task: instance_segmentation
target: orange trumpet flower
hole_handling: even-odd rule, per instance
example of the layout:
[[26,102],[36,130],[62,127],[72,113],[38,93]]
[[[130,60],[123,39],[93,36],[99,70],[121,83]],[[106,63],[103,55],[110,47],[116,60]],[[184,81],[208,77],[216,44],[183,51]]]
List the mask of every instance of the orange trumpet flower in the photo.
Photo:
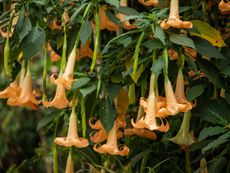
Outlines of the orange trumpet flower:
[[49,42],[48,41],[47,48],[47,49],[50,55],[51,61],[54,62],[59,61],[61,58],[61,56],[56,53],[52,48]]
[[102,146],[97,147],[97,144],[95,144],[93,149],[97,152],[100,153],[107,153],[113,155],[119,155],[124,156],[129,154],[129,149],[128,147],[124,145],[119,145],[118,147],[117,140],[117,129],[116,124],[115,122],[113,127],[110,131],[108,135],[108,139],[106,143],[107,144],[100,145]]
[[228,1],[229,2],[224,2],[224,0],[221,0],[220,4],[219,2],[219,8],[221,12],[227,12],[227,14],[230,10],[230,2]]
[[66,165],[65,173],[74,173],[74,166],[73,159],[71,155],[71,152],[69,152]]
[[193,26],[192,22],[187,21],[183,21],[179,19],[179,0],[171,0],[170,11],[169,18],[163,21],[160,25],[163,29],[167,29],[171,27],[178,28],[192,28]]
[[78,136],[77,121],[77,119],[75,111],[75,107],[73,107],[72,110],[69,120],[69,125],[67,137],[58,137],[54,139],[54,143],[61,146],[70,147],[74,146],[80,148],[87,147],[89,144],[87,139],[86,138],[82,138]]
[[158,0],[138,0],[138,2],[146,6],[156,6],[158,4]]
[[83,58],[86,57],[92,58],[93,56],[93,52],[91,48],[90,49],[90,44],[88,40],[85,44],[86,45],[81,44],[80,46],[80,50],[79,48],[76,55],[76,60],[79,61]]
[[28,106],[35,110],[37,110],[37,105],[41,102],[35,99],[38,94],[32,88],[32,76],[30,72],[29,62],[28,65],[27,71],[20,84],[21,88],[21,91],[19,97],[13,101],[12,100],[8,102],[8,104],[20,106]]
[[135,124],[132,118],[131,122],[134,128],[146,128],[150,130],[158,130],[163,132],[167,132],[169,129],[169,125],[166,119],[166,124],[164,124],[164,122],[162,118],[158,118],[161,120],[161,124],[159,125],[156,118],[156,97],[154,89],[151,88],[154,88],[155,79],[155,75],[153,74],[151,75],[150,84],[149,95],[147,101],[146,115],[145,116],[140,118]]
[[[137,26],[130,24],[130,22],[126,20],[125,21],[125,16],[127,16],[121,13],[119,13],[115,16],[118,18],[119,18],[122,23],[122,24],[124,28],[124,29],[129,30],[137,28]],[[120,6],[128,7],[127,6],[127,0],[120,0]]]
[[69,22],[70,19],[68,14],[66,10],[65,10],[62,16],[64,21],[59,25],[58,26],[58,21],[57,17],[54,18],[51,22],[50,24],[49,22],[49,28],[52,30],[62,30],[62,26],[63,27],[65,23]]
[[[103,6],[99,8],[99,12],[100,24],[100,30],[102,30],[106,29],[110,31],[117,31],[119,30],[119,26],[111,21],[106,14],[107,8],[104,6]],[[95,24],[93,23],[91,23],[93,27],[94,28],[95,28]]]
[[181,147],[182,149],[186,150],[191,144],[195,143],[195,141],[194,136],[192,130],[190,133],[189,130],[190,126],[191,112],[189,111],[190,112],[185,112],[184,115],[182,123],[180,129],[175,137],[168,139],[172,142],[175,143]]
[[127,136],[131,136],[135,135],[143,138],[147,138],[151,140],[156,140],[157,138],[156,134],[154,132],[147,129],[130,128],[129,128],[128,128],[124,130],[124,135]]
[[51,75],[50,79],[51,83],[58,85],[58,84],[62,84],[66,89],[70,89],[73,81],[73,75],[75,63],[76,51],[75,45],[71,52],[68,58],[67,64],[64,72],[62,75],[60,73],[57,79],[55,79],[56,74]]
[[183,112],[187,112],[189,111],[193,108],[193,104],[191,102],[187,101],[186,96],[185,98],[184,83],[184,78],[183,73],[181,68],[179,68],[177,79],[176,85],[175,96],[178,103],[181,104],[181,110],[179,111]]
[[15,97],[19,97],[20,93],[20,89],[21,90],[18,84],[17,79],[11,83],[10,84],[9,86],[2,91],[0,91],[0,98],[5,98],[3,99],[8,98]]

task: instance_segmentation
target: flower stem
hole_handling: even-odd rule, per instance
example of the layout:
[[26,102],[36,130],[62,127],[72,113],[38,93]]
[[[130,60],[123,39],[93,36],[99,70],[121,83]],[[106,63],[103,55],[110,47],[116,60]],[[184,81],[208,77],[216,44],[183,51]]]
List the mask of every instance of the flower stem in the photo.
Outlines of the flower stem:
[[86,120],[85,105],[85,97],[82,96],[81,105],[81,111],[82,125],[83,136],[85,139],[86,135]]
[[43,92],[43,98],[41,99],[46,100],[47,99],[46,86],[47,82],[46,84],[47,74],[47,47],[45,44],[44,53],[44,61],[43,76],[43,86],[42,84]]
[[185,150],[186,160],[186,173],[191,173],[192,171],[191,172],[190,159],[190,153],[189,148]]
[[[52,149],[53,153],[53,173],[58,173],[58,155],[57,148],[56,144],[53,143]],[[59,122],[59,117],[58,117],[55,124],[54,134],[54,138],[55,138],[57,134],[57,130]]]

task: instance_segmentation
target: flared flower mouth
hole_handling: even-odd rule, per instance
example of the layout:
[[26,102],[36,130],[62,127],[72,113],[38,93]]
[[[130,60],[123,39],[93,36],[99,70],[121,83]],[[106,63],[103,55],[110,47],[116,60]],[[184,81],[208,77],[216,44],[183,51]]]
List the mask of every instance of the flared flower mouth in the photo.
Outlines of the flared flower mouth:
[[127,146],[123,145],[118,145],[117,142],[117,130],[116,123],[114,123],[114,125],[112,129],[110,131],[108,135],[108,138],[106,144],[102,144],[104,145],[98,146],[96,143],[93,148],[96,152],[104,154],[119,155],[124,156],[129,154],[129,148]]
[[129,128],[128,128],[124,130],[124,135],[127,136],[131,136],[135,135],[143,138],[147,138],[151,140],[156,140],[157,138],[157,136],[154,132],[147,129],[130,128]]
[[0,98],[4,98],[4,99],[8,98],[8,99],[12,98],[16,98],[19,97],[21,89],[20,88],[18,84],[17,80],[14,81],[7,87],[2,91],[0,91]]
[[43,105],[46,107],[54,107],[58,109],[62,109],[66,108],[69,102],[66,97],[65,88],[63,84],[62,83],[58,83],[60,84],[57,84],[56,92],[55,96],[53,100],[49,102],[45,100],[42,100]]
[[[110,31],[118,31],[119,29],[119,25],[116,24],[110,20],[106,14],[107,8],[104,6],[103,6],[99,8],[99,12],[100,24],[100,30],[102,30],[106,29]],[[95,28],[95,26],[94,22],[91,22],[93,28]]]
[[164,29],[167,29],[171,27],[176,28],[180,28],[178,29],[182,28],[186,29],[187,28],[192,28],[193,26],[192,22],[187,21],[183,21],[179,19],[179,0],[171,0],[170,11],[169,18],[161,22],[160,26]]
[[74,146],[78,148],[80,148],[87,147],[89,144],[88,140],[86,138],[82,138],[78,136],[77,120],[75,110],[75,109],[73,106],[69,121],[69,125],[67,137],[58,137],[54,139],[54,143],[61,146],[70,147]]
[[84,45],[82,43],[80,46],[80,50],[79,48],[76,54],[76,60],[79,61],[83,58],[85,57],[92,58],[93,56],[93,52],[91,48],[90,49],[90,44],[88,40]]
[[224,0],[220,0],[222,1],[219,3],[219,8],[221,12],[229,12],[230,14],[230,2],[224,2]]
[[146,6],[156,6],[158,4],[158,0],[138,0],[138,2]]

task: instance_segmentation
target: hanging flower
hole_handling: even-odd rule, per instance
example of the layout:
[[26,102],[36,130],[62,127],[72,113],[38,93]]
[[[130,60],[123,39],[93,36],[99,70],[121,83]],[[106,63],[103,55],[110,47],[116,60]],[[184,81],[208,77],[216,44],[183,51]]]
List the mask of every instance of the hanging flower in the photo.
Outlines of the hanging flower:
[[74,173],[74,166],[73,159],[71,153],[72,152],[69,152],[66,165],[65,173]]
[[[129,30],[137,28],[137,26],[133,25],[127,20],[125,20],[126,15],[122,14],[123,13],[119,13],[115,16],[118,18],[119,18],[122,23],[122,24],[124,28],[124,29]],[[127,0],[120,0],[120,6],[125,7],[127,7]]]
[[192,28],[193,26],[192,22],[187,21],[183,21],[179,19],[179,0],[171,0],[170,12],[169,17],[168,19],[163,21],[160,26],[164,29],[167,29],[171,27],[176,28]]
[[135,124],[132,118],[131,122],[134,128],[146,128],[150,130],[158,130],[163,132],[167,132],[169,129],[169,125],[166,119],[166,125],[164,122],[162,118],[159,118],[161,122],[161,124],[159,125],[156,118],[156,97],[155,92],[153,88],[154,88],[155,79],[155,75],[153,74],[151,75],[150,84],[149,95],[147,100],[147,107],[145,112],[146,114],[145,116],[140,118]]
[[185,53],[191,57],[191,58],[195,59],[197,55],[197,51],[195,49],[187,47],[185,47]]
[[171,141],[174,143],[175,143],[181,147],[182,149],[186,150],[191,144],[195,143],[195,141],[194,136],[192,131],[189,132],[190,124],[191,114],[190,110],[189,112],[185,112],[184,115],[182,123],[180,129],[175,137],[168,139]]
[[76,60],[79,61],[83,58],[86,57],[92,58],[93,56],[93,52],[91,48],[90,49],[90,44],[88,40],[85,44],[86,45],[81,44],[80,46],[80,50],[79,48],[76,55]]
[[110,131],[108,135],[108,139],[106,143],[107,144],[100,145],[102,146],[97,147],[97,144],[93,146],[95,147],[93,148],[96,152],[101,153],[107,153],[113,155],[119,155],[124,156],[129,154],[129,149],[128,147],[124,145],[119,145],[118,147],[117,142],[117,130],[116,123],[114,123],[114,125],[112,129]]
[[178,53],[173,49],[171,47],[168,51],[168,55],[171,61],[172,60],[177,60],[179,57]]
[[62,75],[60,73],[57,78],[56,80],[55,77],[56,76],[58,75],[56,74],[51,75],[50,79],[51,83],[58,85],[58,84],[62,84],[66,89],[70,89],[73,81],[73,77],[75,62],[76,52],[76,48],[75,45],[71,52],[68,58],[67,64],[64,72]]
[[184,83],[184,78],[183,73],[181,68],[179,68],[177,79],[176,85],[175,96],[178,103],[181,104],[181,110],[179,111],[183,112],[187,112],[189,111],[193,108],[193,104],[191,102],[187,101],[186,96],[185,98]]
[[132,128],[128,128],[124,130],[124,135],[127,136],[131,136],[135,135],[143,138],[147,138],[151,140],[156,140],[157,138],[157,136],[154,132],[147,129]]
[[20,93],[20,89],[21,90],[18,84],[17,79],[15,80],[11,83],[10,84],[9,86],[2,91],[0,91],[0,98],[5,98],[3,99],[8,98],[12,98],[10,97],[14,98],[15,96],[15,98],[19,97]]
[[69,22],[70,19],[68,14],[66,10],[65,10],[62,16],[63,20],[61,24],[59,26],[57,17],[54,18],[49,24],[49,28],[52,30],[62,30],[62,26],[63,27],[65,23]]
[[[119,30],[119,26],[111,21],[106,14],[107,9],[106,6],[101,6],[99,9],[100,26],[100,30],[102,30],[106,29],[110,31],[117,31]],[[91,25],[92,23],[93,28],[95,28],[95,25],[92,21]]]
[[52,62],[56,62],[60,60],[61,58],[61,56],[56,53],[52,48],[50,44],[50,42],[48,42],[47,47],[47,49],[50,55],[50,58]]
[[156,6],[158,4],[158,0],[138,0],[138,2],[146,6]]
[[58,137],[54,139],[54,143],[61,146],[70,147],[74,146],[78,148],[80,148],[87,147],[89,144],[87,139],[86,138],[82,138],[78,136],[77,121],[77,119],[75,111],[75,107],[73,107],[72,110],[69,120],[69,125],[67,137]]
[[221,0],[219,4],[219,8],[221,12],[227,12],[227,14],[230,10],[230,2],[227,1],[226,3],[224,0]]

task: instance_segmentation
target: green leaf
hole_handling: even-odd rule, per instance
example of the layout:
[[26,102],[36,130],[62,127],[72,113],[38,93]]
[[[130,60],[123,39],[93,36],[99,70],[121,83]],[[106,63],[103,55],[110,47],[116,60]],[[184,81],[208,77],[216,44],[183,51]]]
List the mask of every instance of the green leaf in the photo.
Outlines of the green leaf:
[[121,45],[122,43],[125,49],[132,41],[131,37],[126,37],[121,39],[118,41]]
[[111,5],[117,7],[115,8],[119,8],[119,0],[106,0],[104,1]]
[[211,162],[211,163],[208,168],[208,173],[221,173],[225,172],[226,173],[230,173],[226,170],[226,166],[228,166],[225,164],[229,163],[229,159],[226,157],[222,157],[216,158],[214,157],[212,161]]
[[218,100],[212,100],[206,101],[192,110],[192,114],[199,117],[203,120],[205,120],[214,124],[218,124],[222,126],[226,126],[228,124],[229,118],[229,114],[230,110],[229,106],[226,102],[226,101],[220,98],[216,99]]
[[162,49],[164,46],[160,40],[158,39],[152,39],[154,40],[149,40],[143,43],[143,47],[144,45],[147,49],[148,47],[148,52],[152,52],[152,50],[158,49]]
[[188,32],[192,35],[197,36],[209,41],[213,46],[216,46],[221,47],[225,46],[225,44],[220,34],[220,32],[219,32],[214,28],[209,25],[209,24],[199,20],[194,20],[190,21],[192,22],[194,27],[196,27],[199,32],[200,33],[190,32],[192,31]]
[[32,27],[32,25],[29,17],[25,17],[23,27],[22,26],[21,30],[18,31],[18,35],[21,42],[27,34],[31,31]]
[[202,128],[202,132],[201,130],[198,140],[199,141],[200,141],[210,136],[212,136],[220,134],[225,132],[227,130],[223,128],[225,127],[216,126],[214,127],[211,126],[203,129]]
[[37,27],[33,27],[29,34],[25,37],[21,43],[21,47],[23,51],[23,55],[26,60],[27,60],[33,56],[39,51],[41,50],[45,42],[45,33],[43,29]]
[[189,101],[193,100],[198,97],[204,92],[205,87],[202,83],[201,85],[197,85],[190,88],[189,89],[187,93],[187,97]]
[[81,30],[80,33],[80,39],[82,44],[85,45],[86,42],[90,36],[92,32],[92,27],[89,21],[87,19],[84,23],[84,25],[83,25]]
[[82,77],[84,78],[80,78],[76,80],[73,84],[71,88],[71,90],[75,90],[80,88],[85,85],[90,81],[90,78],[86,77]]
[[88,4],[85,3],[83,4],[81,4],[81,6],[77,8],[76,9],[70,18],[70,23],[73,23],[76,18],[79,14],[83,8],[86,8],[84,7]]
[[195,45],[196,49],[198,53],[204,56],[207,56],[211,58],[221,59],[225,59],[225,57],[219,52],[218,51],[215,47],[211,45],[208,41],[198,37],[193,37],[193,41]]
[[113,10],[118,12],[121,13],[128,15],[139,15],[139,12],[132,8],[121,6],[118,8],[113,8]]
[[156,60],[154,62],[151,68],[152,73],[156,74],[156,76],[159,76],[161,74],[162,70],[164,67],[165,63],[163,58],[161,57]]
[[157,25],[154,30],[154,37],[159,39],[165,46],[166,42],[165,44],[165,37],[166,39],[165,34],[163,30],[160,26]]
[[92,84],[87,86],[83,88],[82,88],[79,90],[80,92],[84,97],[91,93],[96,89],[96,85],[94,83]]
[[186,46],[196,49],[195,45],[194,44],[193,40],[184,35],[178,34],[170,34],[170,41],[174,43],[179,45]]
[[110,84],[108,87],[108,97],[111,102],[113,102],[114,99],[118,94],[122,86],[120,85],[114,84]]
[[64,113],[62,112],[58,114],[58,112],[54,111],[56,112],[53,112],[43,117],[38,123],[37,127],[37,131],[38,131],[49,124],[50,123],[55,119],[53,118],[55,118],[62,115]]
[[204,152],[205,152],[211,149],[215,149],[216,148],[222,144],[223,144],[229,141],[230,135],[230,131],[229,131],[225,133],[215,140],[211,142],[205,147],[201,150]]
[[106,98],[101,100],[101,103],[99,109],[99,117],[103,126],[107,132],[108,133],[112,128],[114,124],[114,122],[116,115],[115,110],[112,105],[112,103],[109,99],[108,97]]
[[207,77],[216,87],[221,88],[222,88],[223,84],[223,83],[220,77],[220,72],[216,66],[215,65],[215,64],[208,60],[201,58],[197,58],[196,61],[200,69],[204,72]]

